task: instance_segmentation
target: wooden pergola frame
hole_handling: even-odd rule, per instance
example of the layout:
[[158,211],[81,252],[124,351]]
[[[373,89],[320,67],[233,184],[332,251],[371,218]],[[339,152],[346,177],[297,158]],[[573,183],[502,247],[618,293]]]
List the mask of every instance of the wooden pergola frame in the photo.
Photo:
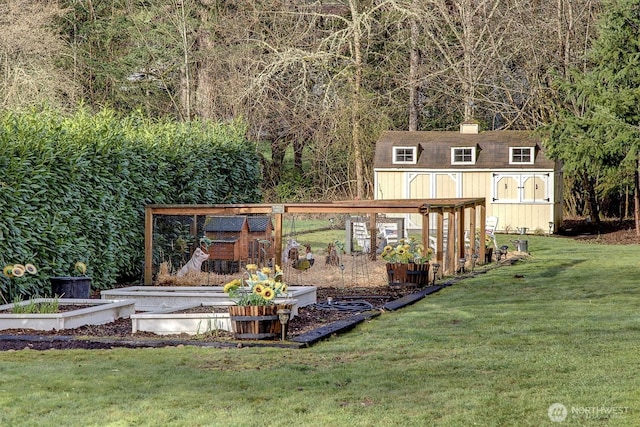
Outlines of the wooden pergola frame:
[[[144,285],[152,285],[153,267],[153,219],[155,215],[194,215],[194,229],[198,216],[215,215],[269,214],[274,216],[275,250],[275,259],[282,259],[283,214],[321,213],[328,214],[369,214],[371,230],[376,230],[376,214],[389,213],[422,214],[422,242],[425,248],[429,247],[429,223],[430,215],[437,215],[435,261],[442,266],[441,272],[452,272],[459,261],[454,259],[456,253],[471,256],[475,253],[475,246],[472,242],[467,249],[465,246],[464,231],[465,220],[468,215],[471,240],[479,230],[479,242],[485,242],[485,226],[477,228],[477,224],[486,224],[486,203],[484,198],[454,198],[450,199],[409,199],[350,201],[272,204],[164,205],[149,205],[145,207],[145,252]],[[449,223],[447,241],[455,244],[447,244],[447,258],[443,256],[444,229],[443,225],[446,214]],[[485,257],[485,245],[479,245],[478,262],[483,264]],[[371,248],[376,248],[376,233],[371,232]],[[371,255],[375,259],[375,250]],[[449,260],[449,265],[445,264],[445,260]],[[450,226],[455,223],[455,227]]]

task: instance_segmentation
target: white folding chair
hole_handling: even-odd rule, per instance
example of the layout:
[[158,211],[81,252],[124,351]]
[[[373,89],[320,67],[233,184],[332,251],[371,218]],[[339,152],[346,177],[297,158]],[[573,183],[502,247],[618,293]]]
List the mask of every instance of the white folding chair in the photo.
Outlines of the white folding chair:
[[495,233],[496,233],[498,222],[498,217],[492,216],[486,218],[485,229],[485,233],[488,238],[492,239],[494,246],[497,251],[498,248],[497,241]]
[[353,232],[353,238],[362,249],[363,253],[369,253],[370,251],[371,236],[368,231],[366,223],[362,222],[352,222]]

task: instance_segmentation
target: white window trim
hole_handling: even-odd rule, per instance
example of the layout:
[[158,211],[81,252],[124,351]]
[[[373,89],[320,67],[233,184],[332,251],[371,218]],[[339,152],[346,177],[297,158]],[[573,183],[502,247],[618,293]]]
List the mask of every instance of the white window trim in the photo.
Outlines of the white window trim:
[[[534,164],[534,157],[535,153],[534,148],[536,147],[509,147],[509,164],[519,165],[520,164]],[[531,160],[527,162],[517,162],[513,160],[513,150],[515,149],[524,150],[526,149],[530,151],[530,158]]]
[[[451,164],[454,165],[474,165],[476,162],[476,147],[470,146],[466,147],[451,147]],[[471,150],[472,160],[470,161],[455,161],[455,154],[457,150]]]
[[[403,146],[396,146],[398,147],[393,147],[393,164],[416,164],[417,162],[417,147]],[[411,150],[413,153],[413,160],[411,161],[399,161],[397,158],[397,154],[398,150]]]

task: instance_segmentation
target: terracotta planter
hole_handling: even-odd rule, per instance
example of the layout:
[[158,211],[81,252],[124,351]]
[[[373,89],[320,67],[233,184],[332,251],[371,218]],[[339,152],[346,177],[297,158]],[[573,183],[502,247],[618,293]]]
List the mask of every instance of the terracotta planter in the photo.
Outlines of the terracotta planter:
[[229,311],[232,328],[236,339],[251,339],[255,340],[270,339],[276,339],[281,336],[282,328],[277,312],[280,309],[291,309],[291,304],[279,304],[281,305],[259,306],[230,306]]
[[429,284],[429,264],[427,263],[418,264],[412,263],[405,264],[399,263],[388,263],[387,268],[389,284],[414,284],[418,286],[425,286]]

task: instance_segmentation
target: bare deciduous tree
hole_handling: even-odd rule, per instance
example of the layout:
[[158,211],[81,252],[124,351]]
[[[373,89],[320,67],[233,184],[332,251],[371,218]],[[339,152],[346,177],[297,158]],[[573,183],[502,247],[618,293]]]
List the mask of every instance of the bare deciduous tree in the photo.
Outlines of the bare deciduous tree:
[[41,103],[47,103],[56,107],[67,108],[77,102],[77,87],[65,72],[58,67],[58,63],[69,57],[69,52],[66,48],[63,41],[55,32],[54,19],[62,14],[57,1],[33,0],[8,0],[0,3],[0,62],[2,70],[0,78],[0,109],[22,109]]

